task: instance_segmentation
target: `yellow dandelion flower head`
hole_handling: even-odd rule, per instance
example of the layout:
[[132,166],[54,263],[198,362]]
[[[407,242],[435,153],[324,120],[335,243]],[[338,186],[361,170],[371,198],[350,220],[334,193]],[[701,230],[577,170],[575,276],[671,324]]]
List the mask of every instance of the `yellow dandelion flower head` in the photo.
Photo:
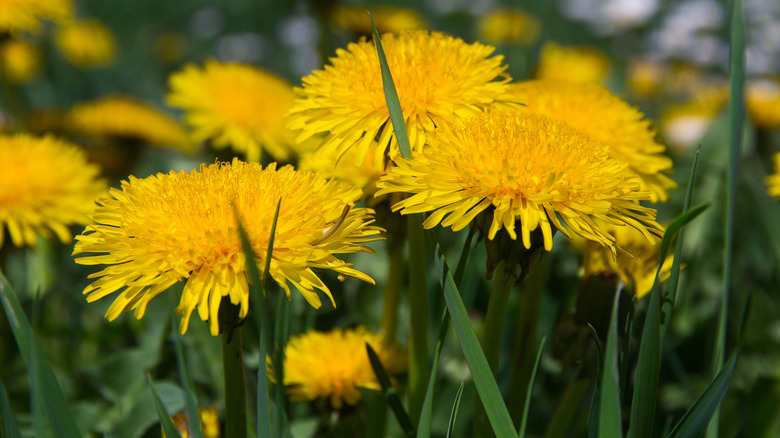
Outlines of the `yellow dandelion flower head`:
[[370,12],[379,33],[398,33],[423,29],[427,27],[426,21],[420,13],[414,9],[389,6],[362,5],[356,6],[339,5],[334,11],[331,17],[332,24],[338,28],[364,35],[373,35],[373,29],[366,10]]
[[322,291],[333,301],[329,289],[315,273],[314,269],[327,269],[372,283],[372,279],[338,258],[334,254],[371,251],[363,242],[377,239],[381,229],[371,225],[373,211],[365,208],[350,208],[361,195],[360,190],[308,172],[298,172],[288,165],[277,170],[275,162],[264,169],[259,163],[246,163],[236,159],[231,163],[217,163],[189,172],[182,171],[156,175],[143,179],[132,177],[122,183],[122,190],[112,189],[110,198],[100,199],[92,217],[94,221],[77,239],[74,254],[98,254],[76,259],[77,263],[90,265],[105,264],[110,266],[90,276],[95,279],[83,292],[91,302],[121,290],[105,316],[112,321],[123,311],[134,309],[136,318],[142,318],[149,301],[179,281],[187,280],[176,312],[182,316],[180,332],[186,332],[191,314],[196,307],[202,320],[208,320],[213,336],[219,333],[218,314],[221,298],[226,297],[240,308],[239,316],[243,318],[248,310],[248,291],[245,258],[238,233],[233,204],[238,210],[250,239],[258,268],[263,269],[276,203],[282,199],[270,268],[271,277],[290,295],[289,283],[295,286],[312,306],[320,307],[321,301],[315,289]]
[[535,80],[511,84],[510,92],[515,93],[526,105],[527,110],[560,120],[586,134],[598,142],[608,146],[612,157],[629,165],[629,170],[640,178],[642,190],[651,191],[651,202],[664,201],[668,199],[667,190],[676,187],[675,183],[663,173],[671,171],[673,163],[671,159],[664,155],[665,147],[655,141],[655,132],[651,127],[651,123],[637,108],[633,107],[598,84],[547,80]]
[[104,24],[96,20],[85,20],[87,21],[76,22],[63,26],[56,32],[55,41],[60,51],[70,63],[80,68],[103,67],[109,65],[114,59],[116,52],[116,44],[113,34]]
[[308,401],[327,397],[334,408],[341,408],[345,402],[349,405],[355,405],[362,397],[361,388],[376,390],[381,388],[375,376],[366,351],[366,342],[374,349],[389,375],[399,374],[407,369],[408,363],[407,352],[394,343],[388,344],[381,334],[374,334],[361,326],[354,329],[335,329],[330,332],[318,332],[313,330],[298,336],[292,336],[286,344],[284,366],[284,382],[292,401]]
[[759,128],[772,129],[780,127],[780,79],[770,79],[756,80],[748,83],[745,91],[746,106],[752,120]]
[[115,95],[76,105],[66,113],[66,123],[68,127],[78,134],[94,137],[114,137],[138,139],[153,145],[173,147],[189,152],[193,150],[195,145],[190,139],[187,130],[172,118],[149,105],[127,96]]
[[666,109],[661,117],[660,126],[660,134],[670,147],[680,150],[688,149],[697,145],[713,123],[721,108],[715,105],[698,101],[692,101],[673,105]]
[[[429,133],[442,123],[450,123],[481,111],[489,105],[498,102],[515,103],[517,99],[505,93],[510,78],[506,75],[502,55],[490,57],[496,48],[478,43],[468,44],[462,40],[437,32],[417,31],[398,35],[387,34],[382,37],[382,43],[398,94],[413,151],[421,151]],[[364,161],[373,142],[378,142],[373,159],[376,170],[384,169],[387,149],[391,158],[400,155],[386,104],[379,63],[374,43],[363,38],[359,42],[349,44],[346,49],[339,49],[324,70],[318,70],[303,79],[303,88],[295,88],[298,96],[289,116],[289,128],[303,130],[297,140],[302,140],[319,133],[329,132],[318,152],[338,158],[351,148],[356,148],[354,162],[358,165]]]
[[0,46],[0,64],[4,76],[10,83],[17,84],[25,83],[34,77],[40,72],[41,66],[41,54],[37,47],[26,41],[14,39],[9,39]]
[[[198,410],[200,429],[204,438],[220,438],[220,432],[219,411],[215,405],[209,408]],[[189,438],[191,435],[191,427],[185,412],[182,411],[171,417],[171,419],[181,438]],[[164,430],[162,430],[162,438],[166,437]]]
[[0,32],[15,32],[19,31],[36,32],[40,26],[40,20],[45,19],[57,21],[65,21],[70,17],[72,9],[71,0],[0,0]]
[[774,172],[768,176],[766,180],[768,188],[768,193],[772,196],[776,198],[780,198],[780,152],[773,154]]
[[53,233],[65,244],[72,239],[68,226],[75,224],[85,224],[89,222],[88,214],[93,210],[95,200],[108,189],[105,181],[97,179],[101,169],[87,162],[86,155],[79,147],[50,136],[39,138],[24,134],[0,136],[0,247],[2,247],[6,227],[14,246],[35,245],[38,234],[48,238]]
[[553,42],[543,45],[535,74],[537,79],[552,79],[585,83],[602,83],[610,72],[610,61],[604,53],[593,47],[565,47]]
[[327,178],[334,178],[340,181],[362,189],[365,197],[371,197],[376,191],[376,183],[386,170],[377,171],[373,164],[373,153],[376,147],[376,141],[369,148],[369,153],[362,163],[355,165],[354,160],[355,149],[350,149],[339,159],[321,154],[314,151],[321,141],[305,141],[309,144],[304,148],[300,146],[298,168],[316,172]]
[[667,73],[667,68],[659,60],[643,58],[634,60],[630,63],[627,81],[628,88],[634,94],[638,96],[646,97],[658,92],[665,80]]
[[292,84],[268,72],[248,65],[236,64],[224,64],[210,60],[202,69],[194,65],[189,65],[169,77],[170,94],[166,97],[169,105],[186,110],[185,120],[193,129],[193,136],[198,141],[211,139],[216,148],[230,147],[237,152],[245,153],[248,161],[259,161],[263,149],[276,159],[285,160],[291,155],[291,147],[294,136],[285,126],[283,116],[292,106],[294,99]]
[[477,23],[477,28],[480,38],[490,43],[519,43],[524,46],[529,46],[537,41],[541,32],[541,24],[537,18],[520,8],[500,8],[492,11],[480,17]]
[[492,213],[492,223],[486,237],[492,240],[503,227],[512,239],[517,239],[516,226],[520,227],[523,245],[529,249],[531,245],[530,233],[539,228],[543,234],[545,250],[552,249],[552,226],[569,236],[564,224],[575,234],[614,248],[614,237],[595,220],[616,224],[627,224],[636,228],[649,238],[660,229],[654,221],[655,210],[640,206],[637,201],[649,199],[649,192],[639,191],[639,179],[627,172],[627,165],[611,158],[607,147],[562,122],[541,115],[514,110],[482,113],[455,127],[444,126],[437,129],[425,151],[411,160],[400,160],[379,182],[377,195],[393,192],[405,192],[413,195],[395,204],[392,208],[406,214],[432,211],[423,225],[429,229],[440,223],[457,231],[464,228],[481,212]]
[[[581,241],[576,244],[583,252],[580,271],[583,277],[606,271],[615,272],[624,283],[632,286],[637,298],[641,298],[651,292],[658,264],[660,245],[660,238],[654,235],[651,242],[641,233],[634,228],[625,226],[620,227],[608,226],[617,246],[621,249],[615,256],[603,246],[590,241]],[[659,281],[665,281],[670,275],[674,255],[670,254],[666,258],[661,268]]]

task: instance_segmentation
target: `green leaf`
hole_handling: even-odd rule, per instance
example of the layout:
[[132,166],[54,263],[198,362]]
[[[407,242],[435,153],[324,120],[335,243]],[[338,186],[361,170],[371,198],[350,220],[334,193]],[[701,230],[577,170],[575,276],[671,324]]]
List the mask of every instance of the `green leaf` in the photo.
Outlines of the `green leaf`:
[[600,383],[603,379],[604,358],[602,346],[596,329],[589,323],[586,323],[589,329],[593,340],[596,345],[597,357],[597,383],[595,386],[588,420],[587,437],[590,438],[598,438],[600,412],[601,398],[600,392],[601,388]]
[[185,407],[191,433],[193,438],[203,438],[203,434],[200,426],[200,418],[197,399],[195,393],[194,386],[187,367],[186,358],[180,337],[181,335],[175,330],[176,324],[172,313],[171,318],[172,336],[174,341],[175,347],[176,358],[181,382],[184,389]]
[[459,387],[454,401],[448,425],[447,433],[446,437],[448,438],[452,436],[454,429],[461,400],[464,387],[464,383],[462,382]]
[[0,436],[8,438],[21,438],[21,435],[16,423],[15,417],[11,409],[9,401],[4,386],[0,380]]
[[725,365],[707,388],[680,420],[676,425],[669,436],[669,438],[698,438],[704,433],[707,426],[728,391],[730,382],[735,370],[739,351],[735,351]]
[[[461,343],[461,347],[472,375],[478,393],[484,406],[494,432],[498,438],[509,437],[516,437],[514,426],[495,379],[469,319],[466,310],[440,247],[437,241],[434,252],[434,259],[439,279],[444,285],[444,294],[447,307],[452,319],[453,326]],[[435,240],[435,235],[431,235]]]
[[147,378],[154,402],[163,431],[167,438],[181,438],[181,436],[173,423],[170,415],[163,404],[152,382],[150,375],[147,372]]
[[[42,406],[51,424],[55,436],[68,437],[80,436],[81,434],[70,410],[68,404],[51,366],[44,353],[37,338],[34,334],[14,292],[4,275],[0,271],[0,300],[6,314],[9,325],[30,375],[40,376],[40,385]],[[36,358],[33,363],[32,358]]]
[[382,77],[385,98],[396,138],[398,142],[402,157],[406,159],[412,159],[412,153],[405,125],[404,119],[397,92],[392,77],[373,18],[369,12],[372,24],[373,32],[379,60]]
[[543,337],[540,343],[537,353],[535,363],[533,368],[528,386],[520,427],[518,437],[520,438],[524,438],[527,424],[528,411],[529,411],[536,375],[541,359],[546,340],[546,337]]
[[617,333],[620,290],[615,295],[607,339],[607,344],[602,371],[599,410],[599,437],[610,438],[622,437],[622,427],[618,359]]
[[[276,325],[274,332],[274,354],[273,361],[274,365],[273,370],[274,378],[276,382],[284,382],[284,363],[286,343],[289,332],[289,319],[290,307],[285,293],[279,293],[277,298],[276,315],[275,321]],[[287,428],[287,423],[285,397],[286,392],[283,384],[277,384],[274,388],[274,392],[276,404],[276,420],[278,436],[283,437]]]
[[389,405],[405,434],[409,437],[414,437],[416,434],[414,427],[399,398],[396,390],[392,383],[390,378],[383,366],[378,356],[369,343],[366,343],[366,348],[369,360],[386,399]]

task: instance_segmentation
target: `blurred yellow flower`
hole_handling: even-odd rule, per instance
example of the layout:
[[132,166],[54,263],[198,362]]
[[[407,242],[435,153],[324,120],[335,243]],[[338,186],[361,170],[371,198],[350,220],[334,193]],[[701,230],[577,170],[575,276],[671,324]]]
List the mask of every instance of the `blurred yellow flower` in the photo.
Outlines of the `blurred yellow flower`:
[[424,151],[412,160],[396,160],[397,166],[380,179],[378,195],[394,192],[405,192],[413,195],[393,205],[393,210],[406,214],[431,212],[423,225],[429,229],[440,223],[457,231],[467,226],[481,211],[493,217],[487,236],[491,241],[503,227],[512,239],[517,239],[517,226],[525,248],[531,248],[531,232],[539,228],[544,238],[544,247],[548,252],[552,247],[553,227],[571,237],[564,224],[575,234],[609,247],[614,254],[614,238],[600,222],[629,225],[638,229],[649,240],[662,229],[655,221],[655,210],[640,206],[638,201],[650,199],[650,192],[640,191],[640,181],[628,172],[627,165],[611,158],[608,147],[560,121],[539,114],[508,110],[480,114],[457,126],[444,125],[435,131]]
[[338,5],[330,18],[334,27],[368,36],[374,34],[370,19],[366,11],[370,12],[379,33],[398,33],[423,29],[427,27],[425,20],[417,10],[408,8],[401,8],[390,6],[366,5],[351,6]]
[[122,183],[122,190],[112,189],[110,197],[100,199],[92,217],[95,223],[86,227],[75,246],[74,255],[90,253],[99,254],[75,259],[77,263],[89,265],[111,265],[89,277],[97,279],[83,291],[89,303],[121,290],[105,316],[112,321],[123,311],[134,310],[136,318],[142,318],[150,300],[181,280],[186,282],[176,313],[182,315],[180,333],[186,332],[191,314],[196,307],[202,320],[208,320],[212,336],[220,332],[217,316],[222,298],[229,297],[231,303],[240,307],[239,315],[242,319],[247,314],[249,297],[245,257],[238,234],[233,204],[237,208],[250,239],[258,268],[263,269],[276,203],[282,199],[269,274],[290,296],[289,282],[295,286],[312,306],[319,308],[322,302],[315,289],[319,289],[333,301],[330,291],[313,270],[330,270],[374,284],[373,280],[333,255],[363,251],[374,253],[362,243],[378,239],[381,229],[372,225],[373,210],[353,207],[362,194],[359,189],[331,181],[313,173],[296,171],[288,165],[277,170],[275,162],[264,169],[259,163],[246,163],[234,158],[233,163],[217,163],[189,172],[159,174],[143,179],[132,177]]
[[746,86],[745,94],[746,106],[751,118],[757,127],[768,129],[772,129],[780,127],[780,81],[776,78],[751,81]]
[[355,405],[362,397],[361,388],[376,390],[381,389],[369,360],[366,347],[367,342],[374,350],[390,376],[404,372],[408,366],[408,357],[406,352],[395,343],[388,344],[382,335],[369,332],[367,328],[360,326],[354,329],[335,329],[330,332],[319,332],[311,330],[304,334],[290,337],[285,349],[284,372],[284,383],[292,401],[309,401],[321,398],[328,398],[332,406],[337,409],[341,408],[345,402],[349,405]]
[[769,175],[766,180],[769,195],[776,198],[780,198],[780,152],[773,154],[774,168],[774,173]]
[[55,41],[60,51],[70,63],[80,68],[103,67],[108,65],[113,61],[116,51],[116,45],[114,37],[110,30],[100,22],[95,20],[80,21],[63,26],[57,31]]
[[[502,55],[489,57],[496,48],[478,43],[468,44],[462,40],[437,32],[417,31],[399,35],[385,34],[382,38],[382,43],[398,94],[413,153],[422,151],[428,135],[438,126],[456,121],[482,111],[491,104],[498,102],[515,103],[517,99],[505,93],[510,79],[506,73]],[[329,133],[317,152],[336,160],[355,147],[354,164],[362,164],[374,142],[378,143],[372,160],[376,170],[384,170],[387,154],[392,159],[400,154],[386,104],[380,68],[374,43],[362,38],[358,43],[349,44],[346,50],[339,49],[324,70],[318,70],[303,79],[303,88],[295,88],[298,96],[289,116],[289,128],[304,130],[297,139],[301,141],[319,133]]]
[[[658,264],[660,245],[660,238],[656,236],[650,241],[634,228],[625,226],[616,227],[608,226],[615,239],[616,245],[621,249],[616,256],[601,245],[588,241],[578,242],[583,254],[580,267],[581,276],[585,277],[607,271],[616,273],[620,278],[635,294],[639,299],[651,292]],[[669,278],[674,256],[670,254],[665,259],[659,275],[659,281],[664,281]]]
[[71,0],[0,0],[0,32],[15,32],[19,31],[36,32],[40,26],[39,20],[47,19],[57,21],[65,21],[71,16],[72,10]]
[[553,42],[543,45],[535,74],[537,79],[550,79],[586,83],[601,83],[606,79],[610,69],[610,61],[604,53],[593,47],[565,47]]
[[295,97],[290,83],[268,72],[248,65],[234,64],[224,64],[210,60],[202,69],[194,65],[189,65],[169,77],[170,94],[166,97],[169,105],[186,110],[185,120],[194,129],[193,136],[198,141],[211,139],[216,148],[230,147],[237,152],[245,153],[248,161],[259,161],[263,149],[277,160],[286,160],[291,156],[294,134],[285,127],[283,116],[292,106]]
[[114,137],[136,139],[157,146],[173,147],[189,152],[193,150],[195,145],[190,139],[186,129],[172,118],[149,105],[126,96],[115,95],[106,97],[93,101],[81,103],[75,106],[67,112],[65,122],[68,128],[78,134],[94,137]]
[[[198,409],[199,417],[200,429],[204,438],[220,438],[221,434],[220,430],[219,413],[216,405],[206,409]],[[181,438],[188,438],[192,436],[191,432],[191,428],[188,422],[186,414],[183,411],[171,417],[174,425],[179,433]],[[161,437],[165,438],[166,436],[163,429]]]
[[696,101],[691,101],[670,106],[662,113],[660,125],[660,134],[669,146],[678,149],[688,149],[699,143],[701,139],[713,123],[721,109],[721,105],[715,105],[708,102]]
[[657,93],[664,82],[666,78],[667,70],[665,66],[657,61],[649,59],[637,59],[630,62],[627,83],[628,89],[637,96],[646,97]]
[[53,234],[66,244],[72,237],[68,226],[75,224],[85,224],[89,222],[88,213],[93,211],[95,200],[108,189],[105,181],[97,179],[101,169],[87,162],[85,153],[78,147],[50,136],[39,138],[24,134],[19,134],[12,136],[0,135],[0,249],[3,244],[4,228],[8,229],[13,246],[35,245],[38,234],[48,238]]
[[39,51],[35,46],[28,42],[22,40],[12,39],[7,39],[0,47],[0,68],[3,74],[9,83],[15,84],[19,84],[27,82],[39,73],[41,68],[41,56]]
[[519,8],[503,8],[496,9],[480,17],[477,23],[477,31],[480,38],[489,43],[518,43],[524,46],[529,46],[537,41],[541,32],[541,24],[535,17],[524,10]]
[[629,171],[640,178],[641,190],[651,191],[651,202],[666,201],[668,197],[667,190],[676,187],[675,183],[663,173],[672,171],[673,161],[664,155],[665,147],[655,141],[655,132],[651,127],[651,123],[641,112],[599,85],[551,80],[535,80],[511,84],[510,92],[516,94],[526,105],[528,111],[542,114],[550,118],[560,120],[586,134],[599,143],[609,146],[610,156],[616,160],[629,164]]

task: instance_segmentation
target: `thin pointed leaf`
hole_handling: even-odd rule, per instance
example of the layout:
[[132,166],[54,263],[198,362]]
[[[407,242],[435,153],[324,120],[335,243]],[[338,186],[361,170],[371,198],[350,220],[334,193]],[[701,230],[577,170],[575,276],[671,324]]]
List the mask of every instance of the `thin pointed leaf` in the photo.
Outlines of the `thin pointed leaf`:
[[[452,319],[452,323],[461,344],[461,347],[472,375],[478,393],[482,401],[494,432],[498,438],[517,436],[514,426],[495,379],[469,319],[466,310],[438,242],[435,247],[434,258],[439,279],[444,285],[444,294],[447,307]],[[437,238],[431,233],[433,239]]]
[[737,363],[738,351],[735,351],[716,377],[693,405],[680,420],[670,434],[668,438],[696,438],[702,436],[707,426],[726,394]]
[[631,302],[631,306],[628,313],[623,333],[623,345],[621,349],[620,362],[620,373],[621,393],[620,398],[622,403],[625,399],[626,390],[628,380],[629,364],[631,356],[631,343],[633,331],[633,327],[636,308],[635,304],[636,300],[636,296],[634,296]]
[[150,375],[147,372],[147,378],[149,386],[163,431],[165,434],[166,438],[181,438],[181,436],[174,424],[169,413],[168,413],[159,396],[152,382]]
[[521,419],[521,424],[519,429],[518,438],[524,438],[527,425],[527,419],[530,406],[530,402],[532,397],[535,379],[536,379],[536,374],[541,360],[542,354],[546,341],[546,337],[543,337],[541,341],[538,349],[534,366],[532,370],[525,401],[523,412]]
[[587,437],[590,438],[598,438],[601,399],[600,392],[601,387],[599,383],[602,379],[604,362],[603,349],[596,330],[590,323],[586,323],[589,329],[593,340],[596,345],[597,357],[597,383],[595,386],[588,420]]
[[382,77],[385,98],[396,138],[398,142],[402,157],[406,159],[412,159],[412,154],[400,102],[398,96],[382,45],[373,18],[369,12],[372,24],[373,31]]
[[457,418],[457,416],[465,384],[463,381],[460,385],[456,394],[448,425],[447,433],[446,437],[449,438],[453,436],[454,428]]
[[11,409],[7,394],[1,380],[0,382],[0,436],[8,438],[21,438],[21,435],[16,423],[15,417]]
[[390,407],[404,432],[407,437],[414,437],[416,434],[414,427],[399,398],[398,394],[389,377],[381,361],[376,353],[369,343],[366,343],[366,348],[369,360],[386,399]]
[[[289,327],[289,305],[286,295],[280,292],[277,299],[276,313],[276,327],[274,331],[274,355],[273,362],[275,365],[273,368],[274,378],[276,382],[284,382],[284,357]],[[285,406],[285,389],[284,385],[275,385],[274,391],[277,409],[276,408],[277,420],[277,436],[282,437],[287,429],[287,420]]]
[[[22,357],[26,364],[28,371],[32,374],[37,369],[39,373],[42,392],[41,401],[44,409],[53,429],[55,436],[62,437],[80,436],[80,432],[70,410],[65,397],[53,371],[20,305],[15,293],[4,275],[0,271],[0,300],[5,311],[8,322]],[[33,350],[38,360],[35,368],[29,359],[33,357]]]
[[606,350],[602,369],[599,410],[599,437],[610,438],[622,437],[622,427],[618,362],[617,332],[620,292],[618,291],[615,295],[607,338]]
[[[186,358],[180,337],[181,335],[173,328],[172,333],[175,346],[176,359],[181,382],[184,389],[185,408],[191,433],[193,438],[203,438],[203,434],[200,425],[200,418],[197,400],[195,393],[194,386],[191,379],[186,362]],[[172,313],[171,317],[172,327],[176,327],[175,321]]]

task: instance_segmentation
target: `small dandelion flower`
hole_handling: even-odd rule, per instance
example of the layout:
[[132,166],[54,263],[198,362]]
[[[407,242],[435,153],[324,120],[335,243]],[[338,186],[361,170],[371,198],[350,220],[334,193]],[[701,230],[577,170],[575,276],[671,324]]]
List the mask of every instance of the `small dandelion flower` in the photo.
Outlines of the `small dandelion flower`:
[[660,134],[670,147],[680,150],[688,149],[697,145],[712,125],[721,109],[719,105],[714,105],[698,101],[691,101],[673,105],[664,110],[660,123]]
[[81,22],[76,22],[63,26],[57,31],[55,40],[60,51],[70,63],[80,68],[104,67],[112,62],[116,53],[116,44],[113,34],[104,24],[96,20],[88,20]]
[[[200,427],[201,433],[204,438],[221,438],[220,430],[219,413],[216,405],[209,408],[198,410]],[[170,418],[179,433],[181,438],[190,438],[192,434],[191,427],[185,412],[181,412]],[[166,436],[163,429],[161,437],[166,438]]]
[[191,152],[195,146],[185,128],[169,116],[146,104],[129,97],[116,95],[105,97],[94,101],[86,102],[74,106],[66,115],[66,123],[68,127],[78,134],[94,137],[113,137],[137,139],[153,145],[173,147],[184,151]]
[[763,79],[749,82],[746,87],[745,98],[746,107],[755,125],[761,128],[768,129],[772,129],[780,127],[780,79]]
[[46,19],[57,21],[65,21],[70,17],[72,10],[71,0],[2,0],[0,3],[0,32],[15,32],[19,31],[36,32],[40,26],[40,20]]
[[766,180],[769,195],[776,198],[780,198],[780,152],[773,154],[774,169],[774,173],[769,175]]
[[32,44],[26,41],[14,39],[9,39],[3,43],[0,47],[0,70],[10,84],[21,84],[27,82],[38,74],[41,68],[41,55],[39,50]]
[[194,129],[193,136],[197,141],[211,140],[216,148],[230,147],[237,152],[245,153],[248,161],[259,161],[263,149],[276,159],[285,160],[291,156],[294,134],[285,127],[283,116],[293,105],[294,97],[292,85],[272,74],[249,65],[233,64],[223,64],[210,60],[202,69],[194,65],[189,65],[169,77],[170,94],[166,97],[169,104],[187,111],[185,120]]
[[93,210],[95,200],[107,190],[106,182],[98,179],[100,168],[87,162],[85,153],[78,147],[50,136],[39,138],[23,134],[11,136],[0,135],[0,248],[2,247],[6,228],[14,246],[35,245],[38,234],[49,238],[53,233],[64,243],[70,242],[72,236],[67,226],[77,224],[85,224],[89,222],[88,214]]
[[336,8],[331,17],[334,27],[368,36],[373,34],[373,28],[366,12],[367,10],[371,13],[374,22],[379,33],[399,33],[427,28],[425,20],[418,11],[408,8],[401,8],[390,6],[376,6],[372,5],[352,6],[341,5]]
[[606,78],[610,69],[610,61],[604,53],[592,47],[565,47],[553,42],[545,44],[541,51],[535,75],[536,79],[550,79],[586,83],[602,83]]
[[464,228],[483,211],[492,217],[487,235],[491,241],[503,227],[514,241],[519,234],[526,249],[531,248],[531,232],[540,228],[545,251],[552,248],[553,227],[571,237],[564,224],[575,234],[609,247],[614,254],[614,238],[598,220],[611,224],[633,226],[649,239],[661,229],[654,220],[655,210],[640,206],[637,201],[649,199],[650,194],[639,190],[639,180],[627,171],[627,165],[611,158],[607,147],[562,122],[535,113],[524,113],[515,110],[485,113],[466,120],[462,125],[437,129],[423,153],[410,160],[397,160],[396,165],[379,182],[377,195],[394,192],[405,192],[413,195],[392,206],[403,214],[432,212],[423,224],[429,229],[440,223],[457,231]]
[[[621,248],[616,257],[602,246],[590,241],[580,242],[578,246],[582,249],[583,255],[581,262],[581,274],[584,278],[594,274],[606,272],[612,272],[617,274],[623,283],[627,284],[634,292],[637,298],[641,298],[651,292],[658,264],[659,256],[660,238],[655,235],[650,243],[640,232],[630,227],[610,227],[610,232],[614,235],[616,245]],[[664,281],[669,278],[673,261],[673,255],[669,254],[665,259],[659,275],[659,281]]]
[[309,401],[327,397],[335,409],[341,408],[345,402],[349,405],[355,405],[362,397],[361,388],[376,390],[381,389],[369,360],[366,347],[366,342],[374,349],[388,374],[393,376],[407,370],[408,362],[407,353],[396,344],[388,344],[382,335],[369,332],[366,328],[361,326],[354,329],[336,329],[330,332],[319,332],[311,330],[304,334],[291,337],[286,345],[284,365],[284,383],[292,401]]
[[484,15],[478,20],[477,27],[480,38],[490,43],[518,43],[524,46],[528,46],[534,43],[538,40],[541,30],[541,24],[535,17],[524,10],[519,8],[500,8],[492,11]]
[[77,263],[89,265],[105,264],[109,266],[89,277],[97,279],[83,291],[89,303],[121,290],[105,316],[112,321],[123,311],[134,310],[136,318],[142,318],[149,301],[179,281],[187,281],[176,312],[182,316],[180,333],[187,331],[190,316],[196,307],[202,320],[208,320],[212,336],[219,333],[218,312],[222,297],[229,297],[232,304],[240,306],[239,317],[246,317],[249,297],[245,259],[234,213],[234,204],[249,235],[258,268],[263,269],[276,203],[282,198],[270,269],[271,277],[290,295],[289,283],[296,287],[311,305],[318,308],[321,304],[316,288],[333,300],[328,288],[313,270],[332,270],[343,276],[350,276],[374,284],[373,280],[333,255],[361,251],[374,253],[362,243],[377,239],[381,229],[371,225],[373,211],[365,208],[351,208],[361,196],[360,190],[308,172],[298,172],[288,165],[277,170],[275,162],[264,169],[259,163],[246,163],[236,159],[231,163],[217,163],[189,172],[159,174],[143,179],[132,177],[122,183],[122,190],[112,189],[110,198],[100,199],[93,215],[94,222],[77,239],[74,254],[98,254],[75,259]]
[[598,142],[609,146],[610,154],[615,159],[628,164],[630,171],[640,178],[642,190],[650,190],[652,202],[665,201],[669,198],[667,190],[676,187],[675,183],[663,173],[672,171],[673,161],[664,155],[665,147],[655,141],[655,132],[651,127],[651,123],[641,112],[599,85],[550,80],[536,80],[512,84],[510,91],[519,96],[526,105],[528,111],[542,114],[550,118],[560,120],[586,134]]
[[[496,48],[478,43],[468,44],[462,40],[436,32],[418,31],[395,36],[391,34],[382,35],[382,43],[398,95],[413,152],[422,151],[428,134],[441,124],[454,122],[482,111],[488,106],[496,102],[516,103],[517,99],[506,94],[509,78],[506,74],[502,55],[489,57]],[[297,140],[304,140],[316,134],[329,132],[317,153],[337,158],[355,147],[354,163],[358,165],[364,161],[374,140],[378,142],[373,159],[375,170],[384,169],[388,152],[391,159],[399,154],[399,147],[390,121],[384,94],[380,67],[374,43],[362,38],[358,43],[349,44],[346,50],[339,49],[324,70],[318,70],[303,79],[303,88],[295,88],[298,97],[288,116],[290,128],[302,131]]]

